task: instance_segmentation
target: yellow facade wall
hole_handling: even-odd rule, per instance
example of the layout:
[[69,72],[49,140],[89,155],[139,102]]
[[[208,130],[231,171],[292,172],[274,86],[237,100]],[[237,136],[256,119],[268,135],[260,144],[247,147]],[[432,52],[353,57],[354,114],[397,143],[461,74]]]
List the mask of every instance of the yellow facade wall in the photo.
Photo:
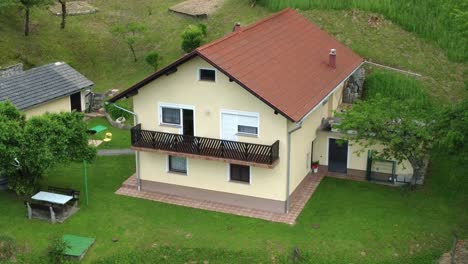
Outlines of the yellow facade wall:
[[37,106],[25,110],[26,117],[29,118],[33,116],[41,115],[46,113],[47,112],[55,113],[62,112],[71,112],[70,96],[66,96],[61,98],[53,100]]
[[[306,175],[310,172],[311,168],[312,143],[316,138],[317,131],[319,128],[323,119],[331,116],[333,112],[341,101],[341,96],[343,84],[340,84],[335,90],[333,94],[329,95],[328,101],[325,100],[323,104],[319,106],[304,119],[301,129],[294,132],[291,137],[291,168],[290,189],[292,193]],[[288,122],[290,132],[295,126],[293,122]]]
[[[45,114],[47,112],[54,113],[65,112],[69,112],[71,111],[71,107],[70,96],[65,96],[60,98],[52,100],[34,107],[24,110],[25,113],[27,118],[34,116]],[[83,113],[85,110],[86,105],[85,100],[85,91],[83,90],[84,91],[80,91],[81,97],[81,107]]]
[[143,129],[173,133],[182,133],[181,128],[159,125],[159,104],[166,103],[183,105],[192,107],[194,111],[195,136],[215,138],[221,138],[221,110],[230,110],[259,113],[259,137],[238,137],[237,141],[269,145],[273,144],[276,140],[280,140],[280,162],[272,169],[255,167],[251,167],[251,184],[229,182],[228,177],[228,163],[195,159],[188,159],[188,171],[187,176],[167,172],[167,155],[156,153],[140,152],[141,163],[140,168],[141,179],[166,183],[264,198],[285,201],[286,163],[286,145],[287,119],[278,114],[274,114],[274,110],[234,82],[230,82],[228,77],[216,70],[216,82],[198,81],[198,68],[213,68],[209,63],[197,57],[179,66],[177,72],[167,76],[162,76],[140,89],[138,94],[134,98],[134,110],[137,114]]
[[[348,146],[348,169],[352,169],[365,171],[367,164],[368,150],[373,150],[378,151],[382,149],[382,145],[375,145],[370,148],[364,149],[356,143],[350,142]],[[328,144],[329,138],[342,138],[339,133],[328,132],[324,131],[320,131],[314,143],[314,160],[318,160],[321,165],[328,165]],[[396,169],[396,174],[398,175],[411,176],[413,171],[411,165],[408,161],[404,161],[400,164],[397,164]]]

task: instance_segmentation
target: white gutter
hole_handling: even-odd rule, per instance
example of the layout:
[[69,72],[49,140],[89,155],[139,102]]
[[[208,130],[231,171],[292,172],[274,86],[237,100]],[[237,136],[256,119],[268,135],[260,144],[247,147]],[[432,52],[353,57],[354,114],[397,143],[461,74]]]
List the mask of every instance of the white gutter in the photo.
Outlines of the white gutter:
[[290,182],[291,166],[290,161],[291,163],[291,135],[296,131],[302,128],[302,121],[298,123],[296,123],[296,127],[290,131],[288,131],[287,142],[287,170],[286,189],[286,198],[285,213],[288,213],[290,208]]
[[298,122],[300,122],[302,123],[308,116],[320,106],[322,106],[322,103],[327,100],[328,100],[329,96],[335,92],[345,81],[359,69],[360,69],[362,65],[366,63],[366,61],[364,61],[357,67],[356,67],[354,71],[353,71],[345,78],[330,92],[317,104]]
[[[140,191],[141,191],[141,187],[140,168],[140,154],[138,150],[135,150],[135,157],[136,167],[137,185],[137,190]],[[117,108],[134,116],[134,125],[135,127],[138,123],[138,118],[137,114],[131,111],[119,106],[114,103],[111,103],[111,105]],[[106,104],[109,104],[107,101]]]

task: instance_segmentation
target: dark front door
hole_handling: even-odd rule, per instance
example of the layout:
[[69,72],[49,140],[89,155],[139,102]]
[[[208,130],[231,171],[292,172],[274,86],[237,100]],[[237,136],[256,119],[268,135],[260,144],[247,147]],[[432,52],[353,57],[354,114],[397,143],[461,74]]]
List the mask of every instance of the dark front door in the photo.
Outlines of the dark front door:
[[71,95],[70,98],[71,108],[72,112],[74,110],[78,112],[80,112],[82,111],[81,106],[81,92],[77,92],[77,93]]
[[195,136],[194,135],[194,121],[193,110],[185,109],[183,109],[183,135]]
[[332,172],[346,173],[347,171],[348,148],[348,142],[342,140],[336,139],[331,139],[333,138],[329,139],[329,145],[328,170]]

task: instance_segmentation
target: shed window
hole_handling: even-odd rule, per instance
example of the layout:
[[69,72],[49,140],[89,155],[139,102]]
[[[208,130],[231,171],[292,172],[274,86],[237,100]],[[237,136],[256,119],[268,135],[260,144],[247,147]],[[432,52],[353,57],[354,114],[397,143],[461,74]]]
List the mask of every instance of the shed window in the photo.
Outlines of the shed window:
[[250,167],[248,166],[238,165],[234,164],[230,164],[230,180],[232,181],[236,181],[241,182],[250,183]]
[[168,124],[173,124],[180,125],[181,123],[181,110],[177,108],[162,107],[162,122]]
[[187,174],[187,161],[185,157],[183,157],[169,156],[168,163],[169,161],[169,171],[181,173]]
[[214,82],[216,78],[216,75],[215,70],[211,69],[200,69],[199,72],[199,80],[206,81],[212,81]]

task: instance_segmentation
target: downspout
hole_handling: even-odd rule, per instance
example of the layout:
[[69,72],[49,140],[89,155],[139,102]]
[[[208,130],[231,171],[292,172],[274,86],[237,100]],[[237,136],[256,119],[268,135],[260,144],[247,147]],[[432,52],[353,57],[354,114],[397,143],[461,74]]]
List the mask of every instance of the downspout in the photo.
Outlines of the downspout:
[[[141,187],[140,170],[140,154],[138,150],[135,150],[135,157],[136,167],[137,185],[137,190],[140,191],[141,191]],[[117,108],[134,116],[134,126],[138,125],[138,117],[136,113],[119,106],[114,103],[111,103],[111,105]],[[109,104],[107,101],[105,104]]]
[[290,208],[290,182],[291,166],[290,161],[291,163],[291,135],[296,131],[302,128],[302,121],[298,123],[296,123],[296,127],[290,131],[288,131],[287,142],[287,172],[286,191],[286,198],[285,213],[288,213]]

